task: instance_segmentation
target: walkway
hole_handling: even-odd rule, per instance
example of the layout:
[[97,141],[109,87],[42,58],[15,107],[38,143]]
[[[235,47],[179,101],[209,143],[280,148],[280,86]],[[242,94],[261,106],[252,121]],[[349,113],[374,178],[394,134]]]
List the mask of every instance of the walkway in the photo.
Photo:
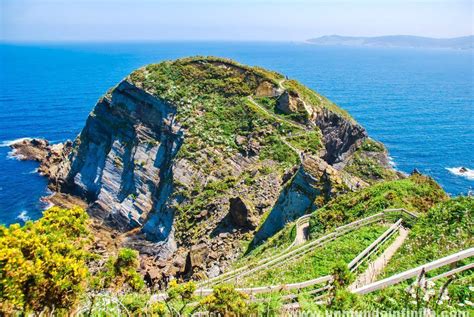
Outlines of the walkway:
[[399,234],[389,247],[373,262],[369,263],[368,267],[365,272],[359,275],[356,280],[349,286],[349,290],[353,290],[371,283],[377,280],[377,278],[383,270],[397,250],[401,247],[408,235],[409,232],[410,231],[402,227],[399,230]]

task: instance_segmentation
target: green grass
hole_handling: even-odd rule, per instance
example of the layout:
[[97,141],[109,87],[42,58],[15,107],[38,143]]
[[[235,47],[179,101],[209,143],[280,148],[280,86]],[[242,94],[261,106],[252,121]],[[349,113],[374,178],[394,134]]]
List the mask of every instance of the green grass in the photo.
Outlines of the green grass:
[[286,263],[282,263],[261,272],[255,273],[239,281],[239,285],[251,286],[274,285],[299,282],[330,274],[332,268],[336,262],[341,261],[348,263],[360,253],[388,228],[381,225],[376,224],[370,226],[364,227],[357,230],[335,240],[302,256],[302,257]]
[[393,180],[398,178],[397,173],[392,168],[388,168],[380,163],[380,155],[383,155],[386,151],[383,145],[371,139],[366,139],[353,155],[352,159],[344,169],[351,174],[356,176],[370,184],[385,180]]
[[[413,227],[407,239],[388,264],[380,278],[388,277],[400,272],[416,267],[473,246],[474,242],[473,222],[474,208],[474,198],[464,197],[458,197],[438,204],[421,217]],[[360,300],[365,303],[365,309],[373,310],[377,309],[386,310],[417,309],[416,300],[409,295],[406,289],[414,282],[415,277],[404,282],[364,296]],[[422,307],[428,306],[435,310],[472,310],[472,306],[467,305],[468,301],[474,302],[474,293],[469,288],[474,284],[474,275],[471,270],[458,274],[448,288],[449,299],[437,306],[431,301],[422,301]],[[436,281],[433,289],[437,297],[441,288],[447,281],[447,277]],[[452,269],[452,266],[447,266],[426,273],[428,277],[437,275]],[[458,267],[468,263],[472,263],[473,259],[466,259],[457,263]]]
[[457,197],[437,205],[428,211],[428,213],[422,216],[413,227],[405,243],[394,256],[384,272],[385,276],[390,276],[394,274],[423,264],[474,246],[474,198],[464,197]]
[[286,137],[287,141],[291,143],[294,147],[303,151],[307,151],[313,154],[318,154],[323,147],[322,141],[322,136],[320,130],[317,130],[304,133],[300,133]]
[[407,178],[399,180],[377,183],[369,187],[356,192],[348,193],[337,197],[321,208],[315,211],[312,216],[310,222],[310,231],[312,235],[317,235],[330,229],[371,215],[382,211],[388,208],[404,208],[411,211],[423,213],[435,204],[446,199],[447,195],[435,181],[428,177],[416,174]]

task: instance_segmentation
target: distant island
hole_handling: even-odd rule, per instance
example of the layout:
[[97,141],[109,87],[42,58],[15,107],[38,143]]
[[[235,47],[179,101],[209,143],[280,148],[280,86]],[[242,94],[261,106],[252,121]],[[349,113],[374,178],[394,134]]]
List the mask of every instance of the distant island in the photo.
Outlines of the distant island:
[[388,47],[411,48],[432,48],[455,49],[460,49],[465,50],[474,48],[474,35],[452,38],[433,38],[416,36],[404,35],[379,36],[377,37],[357,37],[334,35],[329,35],[307,40],[307,43],[318,45],[334,45],[357,46]]

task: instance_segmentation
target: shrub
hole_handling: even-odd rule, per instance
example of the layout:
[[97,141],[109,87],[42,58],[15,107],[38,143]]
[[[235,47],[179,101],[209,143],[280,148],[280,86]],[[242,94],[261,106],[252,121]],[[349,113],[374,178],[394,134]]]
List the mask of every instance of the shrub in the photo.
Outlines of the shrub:
[[220,285],[215,287],[212,294],[204,298],[201,302],[201,306],[209,312],[222,316],[233,316],[248,315],[252,313],[251,308],[247,303],[248,295],[239,292],[231,285]]
[[92,277],[91,282],[91,287],[98,291],[109,288],[118,289],[129,287],[133,290],[141,290],[144,286],[144,282],[142,276],[136,271],[139,265],[138,252],[134,250],[125,248],[119,250],[117,256],[109,257],[104,266],[97,274]]
[[164,303],[160,302],[161,306],[159,305],[154,308],[161,312],[165,312],[162,308],[166,307],[166,309],[171,316],[175,316],[192,315],[199,306],[190,307],[190,304],[196,300],[194,293],[197,287],[195,283],[191,281],[186,283],[178,284],[176,280],[172,280],[169,284],[166,293],[167,297],[165,299]]
[[89,254],[82,248],[89,242],[89,233],[87,229],[87,221],[88,217],[85,211],[79,208],[65,209],[53,207],[45,211],[42,218],[34,222],[29,221],[22,227],[16,223],[8,227],[0,226],[0,311],[8,315],[17,312],[39,312],[44,310],[61,309],[68,309],[75,305],[78,298],[85,290],[88,271],[85,261]]

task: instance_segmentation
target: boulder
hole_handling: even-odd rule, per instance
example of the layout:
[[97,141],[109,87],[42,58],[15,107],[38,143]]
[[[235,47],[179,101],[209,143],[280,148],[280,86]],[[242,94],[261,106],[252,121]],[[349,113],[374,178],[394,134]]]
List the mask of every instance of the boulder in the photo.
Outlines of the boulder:
[[281,111],[286,114],[300,114],[304,115],[308,118],[312,117],[314,112],[313,108],[305,103],[299,96],[289,92],[285,91],[278,99],[277,108]]
[[240,197],[235,197],[229,199],[230,207],[229,213],[232,221],[236,226],[247,229],[255,229],[258,224],[258,220],[255,216],[255,213],[253,205],[250,202],[246,201]]
[[209,251],[207,245],[202,243],[197,245],[192,246],[188,255],[191,268],[195,268],[197,267],[202,268],[206,266],[206,260],[208,256]]

